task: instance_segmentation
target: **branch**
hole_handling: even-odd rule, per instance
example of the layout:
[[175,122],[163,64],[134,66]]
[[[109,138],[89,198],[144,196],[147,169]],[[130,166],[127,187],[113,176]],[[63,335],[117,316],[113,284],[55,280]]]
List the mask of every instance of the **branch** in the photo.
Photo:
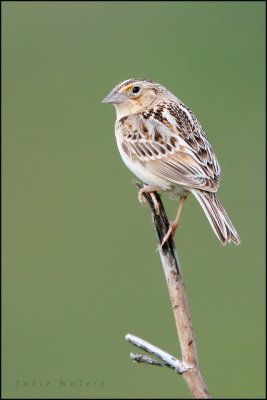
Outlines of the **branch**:
[[[162,366],[168,366],[177,372],[181,373],[193,397],[203,399],[210,398],[207,388],[201,376],[198,361],[197,351],[186,294],[179,261],[176,252],[174,241],[171,236],[162,247],[161,244],[169,228],[169,222],[160,197],[156,191],[152,194],[148,193],[143,194],[151,211],[154,228],[155,229],[159,252],[168,287],[173,312],[179,339],[182,357],[182,362],[152,345],[140,339],[130,335],[130,339],[135,338],[135,343],[131,339],[130,341],[142,348],[150,353],[155,355],[163,361]],[[162,353],[173,359],[173,365],[178,362],[179,366],[187,369],[181,372],[175,368],[171,367],[172,363],[171,359],[162,358]],[[137,182],[136,185],[139,189],[144,186]],[[151,364],[158,365],[157,363],[145,361],[140,362],[147,362]],[[129,334],[125,337],[129,340]],[[148,358],[150,360],[155,360]]]
[[154,365],[167,367],[172,369],[179,374],[181,374],[189,370],[190,368],[186,366],[180,361],[173,356],[169,354],[157,347],[144,340],[133,335],[127,334],[125,339],[136,346],[148,352],[149,353],[154,355],[162,361],[160,362],[158,361],[146,356],[131,353],[130,357],[133,361],[141,363],[146,363]]

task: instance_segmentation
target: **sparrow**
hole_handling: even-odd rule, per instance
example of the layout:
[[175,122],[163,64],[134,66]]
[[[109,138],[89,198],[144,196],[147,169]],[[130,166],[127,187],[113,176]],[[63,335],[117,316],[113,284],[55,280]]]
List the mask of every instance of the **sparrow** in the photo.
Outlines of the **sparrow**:
[[124,81],[119,84],[104,98],[103,103],[110,103],[115,106],[116,112],[115,134],[118,148],[122,159],[131,172],[145,184],[138,194],[139,200],[143,202],[143,193],[165,192],[171,197],[179,200],[178,210],[174,221],[170,223],[169,229],[161,244],[162,246],[170,236],[175,234],[184,204],[189,194],[193,194],[202,208],[214,232],[223,245],[232,242],[237,245],[241,242],[239,236],[216,194],[219,187],[221,170],[215,154],[202,127],[193,113],[185,104],[163,86],[151,80],[139,78],[133,78]]

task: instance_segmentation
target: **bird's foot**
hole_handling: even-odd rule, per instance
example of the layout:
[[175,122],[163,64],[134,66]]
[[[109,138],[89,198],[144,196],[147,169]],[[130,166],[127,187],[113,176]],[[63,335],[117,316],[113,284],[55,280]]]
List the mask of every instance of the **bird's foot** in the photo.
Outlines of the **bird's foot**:
[[157,187],[147,185],[138,190],[138,199],[141,205],[147,205],[147,201],[145,198],[144,194],[146,193],[150,194],[153,202],[156,213],[159,214],[159,205],[157,201],[154,192],[159,188],[155,188]]
[[173,239],[175,234],[175,233],[178,226],[178,223],[175,221],[170,223],[169,228],[160,245],[161,249],[163,246],[167,241],[170,237],[171,235]]

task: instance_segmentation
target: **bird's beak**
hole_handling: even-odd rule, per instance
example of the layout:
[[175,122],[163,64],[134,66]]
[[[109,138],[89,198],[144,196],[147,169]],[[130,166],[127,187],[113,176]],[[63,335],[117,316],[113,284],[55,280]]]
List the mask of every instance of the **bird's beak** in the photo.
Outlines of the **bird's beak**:
[[124,94],[112,91],[102,100],[102,103],[104,103],[119,104],[125,102],[126,98]]

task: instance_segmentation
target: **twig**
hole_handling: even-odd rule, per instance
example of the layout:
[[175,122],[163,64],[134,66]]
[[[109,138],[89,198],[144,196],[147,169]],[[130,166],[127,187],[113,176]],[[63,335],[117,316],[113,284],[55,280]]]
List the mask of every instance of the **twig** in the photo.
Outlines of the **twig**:
[[177,359],[173,356],[167,353],[161,349],[155,346],[144,340],[133,335],[127,334],[125,339],[136,346],[142,349],[155,356],[161,360],[160,362],[149,357],[143,355],[139,355],[131,353],[130,357],[133,361],[151,364],[161,366],[167,367],[172,369],[179,374],[181,374],[189,370],[191,368],[184,365],[181,361]]
[[[181,349],[182,358],[182,362],[172,357],[183,366],[188,368],[182,375],[193,397],[202,399],[211,398],[209,394],[206,386],[200,373],[196,346],[187,299],[179,261],[176,252],[174,241],[171,236],[162,247],[161,244],[169,228],[169,222],[164,208],[162,202],[158,193],[154,192],[153,195],[147,193],[143,193],[152,214],[152,219],[156,234],[159,252],[166,279],[169,292]],[[153,354],[162,359],[158,351]],[[143,185],[136,183],[139,190]],[[148,348],[142,348],[151,353]],[[140,341],[143,339],[136,338]],[[152,345],[150,345],[150,351]]]

